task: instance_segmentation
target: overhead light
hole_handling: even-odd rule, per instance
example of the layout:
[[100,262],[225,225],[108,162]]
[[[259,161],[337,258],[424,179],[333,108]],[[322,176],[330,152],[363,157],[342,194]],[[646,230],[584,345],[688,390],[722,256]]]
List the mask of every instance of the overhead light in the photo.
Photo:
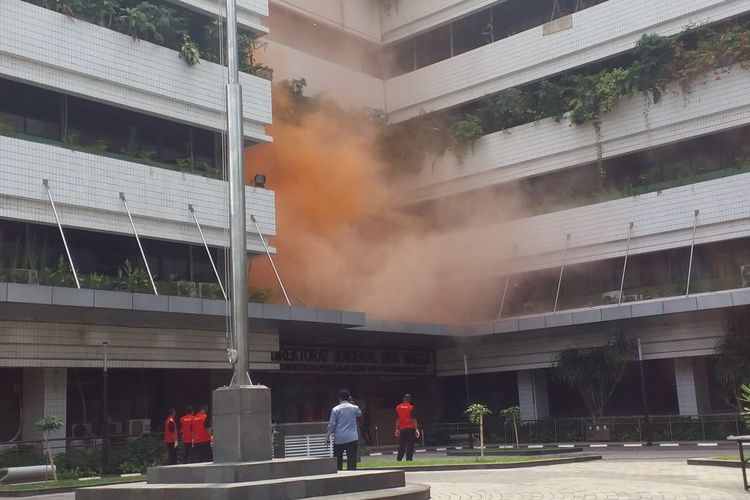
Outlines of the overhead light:
[[254,181],[253,183],[254,187],[263,188],[265,187],[266,179],[266,175],[262,174],[256,174],[254,177]]

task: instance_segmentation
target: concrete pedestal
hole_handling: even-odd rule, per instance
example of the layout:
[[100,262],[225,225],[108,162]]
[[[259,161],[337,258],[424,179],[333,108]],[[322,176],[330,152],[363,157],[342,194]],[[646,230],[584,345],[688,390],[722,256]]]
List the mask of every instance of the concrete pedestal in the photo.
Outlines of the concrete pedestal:
[[212,424],[214,435],[214,446],[213,450],[215,463],[232,463],[266,461],[272,459],[271,393],[266,386],[252,386],[243,386],[221,387],[213,392]]
[[282,499],[291,500],[308,498],[338,500],[346,499],[369,500],[429,500],[431,491],[426,485],[406,484],[404,471],[358,471],[336,472],[336,461],[332,458],[306,458],[271,460],[272,452],[271,399],[269,389],[262,386],[219,387],[213,394],[214,463],[190,464],[150,468],[145,483],[139,483],[77,489],[76,500],[247,500],[273,500]]

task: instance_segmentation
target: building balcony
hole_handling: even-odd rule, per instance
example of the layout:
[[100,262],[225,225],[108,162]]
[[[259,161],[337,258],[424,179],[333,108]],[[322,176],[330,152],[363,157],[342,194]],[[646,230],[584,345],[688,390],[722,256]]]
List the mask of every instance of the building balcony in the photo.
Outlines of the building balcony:
[[258,53],[257,58],[273,66],[275,78],[280,81],[304,78],[307,83],[305,90],[306,94],[314,97],[323,96],[334,98],[340,104],[354,108],[363,108],[382,109],[384,100],[383,87],[383,81],[377,78],[355,70],[314,56],[287,46],[269,39],[267,49]]
[[[20,0],[5,0],[0,20],[0,75],[16,80],[61,91],[68,94],[218,131],[226,129],[225,104],[226,68],[204,60],[192,67],[186,64],[175,51],[144,41],[134,41],[130,36],[36,6]],[[239,78],[243,88],[244,135],[247,139],[264,142],[272,140],[265,134],[265,126],[271,123],[271,85],[268,80],[242,73]]]
[[[0,136],[0,217],[44,224],[56,224],[42,179],[48,180],[63,226],[120,234],[133,234],[119,194],[124,192],[139,233],[142,237],[203,244],[188,207],[192,203],[209,245],[227,247],[228,243],[229,209],[227,182],[73,150],[62,147],[9,137]],[[246,186],[246,207],[248,219],[248,251],[263,252],[262,242],[255,228],[249,221],[249,216],[254,214],[265,237],[275,235],[275,197],[272,191]]]
[[747,12],[747,3],[741,0],[699,0],[688,2],[677,0],[666,0],[656,3],[643,0],[611,0],[572,15],[572,27],[545,36],[545,28],[540,26],[390,80],[386,81],[386,109],[392,121],[403,121],[424,111],[434,111],[459,105],[508,88],[534,82],[559,73],[624,53],[632,49],[644,33],[670,35],[680,32],[687,26],[719,21]]
[[600,137],[591,123],[572,127],[566,119],[558,122],[551,118],[486,135],[479,140],[461,164],[450,151],[422,170],[418,175],[403,180],[399,199],[410,204],[519,180],[597,162],[600,153],[604,160],[735,128],[750,123],[750,72],[738,67],[721,70],[719,80],[713,71],[697,81],[689,92],[684,92],[677,83],[670,85],[659,104],[652,104],[642,93],[620,103],[614,110],[603,117]]
[[506,260],[498,259],[494,267],[500,275],[505,267],[516,273],[559,267],[565,254],[566,238],[570,235],[567,264],[577,264],[621,257],[625,256],[630,222],[634,226],[629,250],[632,255],[690,246],[695,220],[695,211],[699,210],[695,238],[696,245],[750,236],[750,200],[746,195],[750,187],[750,172],[703,182],[516,220],[504,223],[469,228],[445,237],[435,237],[432,243],[437,248],[444,247],[451,241],[481,241],[482,245],[469,247],[463,259],[467,262],[482,262],[487,248],[493,248],[497,256],[516,256]]
[[[268,33],[268,29],[263,25],[263,21],[269,14],[268,0],[237,0],[237,23],[239,27],[247,29],[257,34],[263,34]],[[209,15],[213,17],[223,17],[225,12],[225,6],[223,2],[219,2],[212,0],[169,0],[172,4],[181,5],[189,9]]]

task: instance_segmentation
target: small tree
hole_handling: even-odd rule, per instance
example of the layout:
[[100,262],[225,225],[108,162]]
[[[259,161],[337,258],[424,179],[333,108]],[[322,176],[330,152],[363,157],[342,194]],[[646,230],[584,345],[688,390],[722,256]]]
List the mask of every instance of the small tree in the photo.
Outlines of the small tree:
[[34,425],[35,429],[42,431],[43,435],[44,448],[46,452],[49,466],[50,466],[55,483],[57,480],[56,470],[49,440],[49,433],[61,429],[64,425],[62,420],[55,416],[45,416],[38,419]]
[[511,421],[513,425],[515,438],[516,447],[519,449],[520,445],[518,429],[518,422],[520,421],[520,417],[521,411],[519,406],[512,406],[501,411],[500,414],[505,418],[506,422]]
[[730,406],[741,411],[742,407],[740,394],[741,386],[750,379],[750,330],[742,321],[734,320],[727,323],[725,327],[725,335],[719,339],[716,346],[717,360],[715,367],[715,375],[721,387],[722,397]]
[[582,398],[591,417],[595,419],[602,416],[606,404],[627,370],[629,363],[637,357],[637,345],[633,340],[626,337],[623,333],[619,333],[603,346],[593,348],[579,349],[570,348],[558,354],[553,371],[554,375],[566,385],[578,392]]
[[465,412],[468,416],[470,423],[477,424],[479,425],[480,433],[480,451],[481,457],[484,457],[484,443],[483,420],[485,415],[491,414],[491,412],[486,405],[476,403],[469,406]]
[[740,387],[741,393],[739,400],[743,403],[742,410],[742,415],[746,422],[747,427],[750,428],[750,384],[745,384]]

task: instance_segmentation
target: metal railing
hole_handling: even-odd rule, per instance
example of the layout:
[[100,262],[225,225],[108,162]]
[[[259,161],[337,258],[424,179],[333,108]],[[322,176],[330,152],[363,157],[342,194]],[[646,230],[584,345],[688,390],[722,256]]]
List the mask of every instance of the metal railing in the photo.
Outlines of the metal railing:
[[[519,427],[519,437],[522,442],[535,443],[585,442],[590,441],[643,442],[649,439],[655,442],[664,442],[724,440],[730,435],[744,433],[745,423],[739,414],[730,413],[710,415],[690,416],[661,415],[649,416],[648,420],[650,436],[644,435],[644,417],[640,416],[589,418],[559,418],[536,421],[523,421]],[[504,442],[514,442],[513,425],[503,424],[500,435]],[[596,431],[595,424],[599,424],[599,432]]]
[[[644,435],[644,416],[630,416],[602,417],[597,419],[576,417],[570,418],[551,418],[540,420],[518,422],[519,442],[527,444],[556,443],[582,443],[592,441],[631,442],[644,442],[649,439],[654,442],[675,442],[724,441],[731,435],[740,435],[750,433],[741,415],[734,413],[724,413],[696,416],[660,415],[648,416],[650,436]],[[442,444],[463,444],[467,439],[468,434],[478,434],[478,427],[465,421],[432,423],[428,428],[428,440]],[[514,428],[511,422],[504,422],[501,417],[485,419],[485,434],[488,442],[515,444]]]

